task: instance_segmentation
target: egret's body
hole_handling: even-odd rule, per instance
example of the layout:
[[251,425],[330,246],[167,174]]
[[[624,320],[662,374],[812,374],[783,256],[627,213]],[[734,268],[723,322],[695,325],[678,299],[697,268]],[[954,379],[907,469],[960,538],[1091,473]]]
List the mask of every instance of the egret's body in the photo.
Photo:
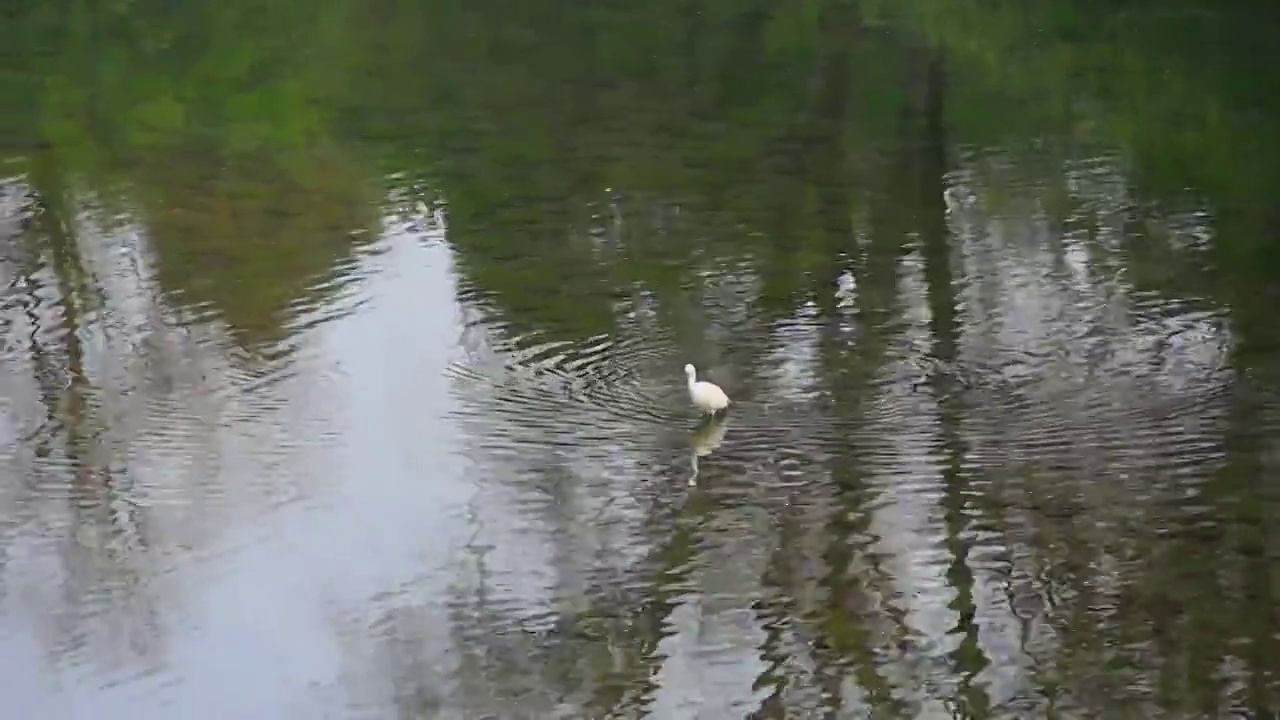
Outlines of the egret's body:
[[705,414],[712,414],[722,411],[729,405],[730,401],[724,391],[718,386],[709,382],[696,380],[696,370],[692,364],[686,364],[685,369],[687,377],[689,394],[693,405]]

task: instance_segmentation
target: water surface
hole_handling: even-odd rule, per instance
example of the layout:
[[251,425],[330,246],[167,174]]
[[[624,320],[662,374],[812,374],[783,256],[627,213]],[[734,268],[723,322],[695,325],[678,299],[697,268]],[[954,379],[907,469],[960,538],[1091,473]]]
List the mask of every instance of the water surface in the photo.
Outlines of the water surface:
[[[572,9],[546,3],[272,4],[238,0],[201,9],[20,7],[1,33],[15,51],[0,151],[0,689],[14,717],[724,718],[749,717],[1269,717],[1280,702],[1274,463],[1280,420],[1275,326],[1279,97],[1256,69],[1275,35],[1270,9],[1082,10],[1047,1],[1018,12],[977,6],[819,2]],[[684,395],[684,363],[725,387],[735,402],[725,418],[699,419]]]

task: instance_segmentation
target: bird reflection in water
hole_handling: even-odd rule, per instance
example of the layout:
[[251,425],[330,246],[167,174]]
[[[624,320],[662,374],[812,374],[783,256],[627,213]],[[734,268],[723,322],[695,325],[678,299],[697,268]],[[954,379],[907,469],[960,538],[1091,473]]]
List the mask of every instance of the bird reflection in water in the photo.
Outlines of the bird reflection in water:
[[695,428],[690,438],[692,448],[691,461],[692,473],[688,482],[690,486],[694,485],[699,474],[698,459],[708,455],[720,446],[725,436],[729,424],[727,415],[710,415]]

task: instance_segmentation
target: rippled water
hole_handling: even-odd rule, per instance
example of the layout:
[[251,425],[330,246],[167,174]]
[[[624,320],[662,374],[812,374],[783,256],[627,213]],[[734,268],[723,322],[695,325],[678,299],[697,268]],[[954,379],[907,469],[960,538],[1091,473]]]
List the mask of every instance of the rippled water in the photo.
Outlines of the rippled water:
[[[750,266],[703,259],[707,315],[677,332],[645,291],[615,303],[616,330],[568,341],[510,332],[483,291],[457,278],[444,231],[392,224],[339,273],[341,290],[315,306],[297,306],[284,359],[243,358],[218,322],[157,297],[142,248],[82,217],[76,234],[84,269],[101,291],[93,301],[65,289],[52,257],[6,278],[6,385],[4,621],[8,679],[28,713],[199,713],[215,693],[229,710],[291,714],[344,705],[379,716],[390,701],[478,716],[575,717],[609,712],[734,717],[759,708],[878,707],[908,715],[962,703],[1016,713],[1096,705],[1090,690],[1136,699],[1155,693],[1154,663],[1177,662],[1177,645],[1161,650],[1161,606],[1181,604],[1166,591],[1204,592],[1178,555],[1225,532],[1221,497],[1205,496],[1227,465],[1239,377],[1228,360],[1233,339],[1225,309],[1135,290],[1105,227],[1090,240],[982,212],[960,200],[949,217],[955,283],[951,357],[938,357],[923,247],[908,242],[871,300],[862,285],[879,282],[856,257],[832,287],[834,315],[803,304],[792,317],[766,319],[755,312]],[[727,417],[699,423],[684,397],[680,365],[695,359],[738,398]],[[1079,181],[1082,225],[1104,214],[1106,167],[1067,168]],[[949,177],[951,197],[976,190],[962,171]]]
[[[158,28],[213,39],[211,67],[165,55],[112,64],[152,46],[114,40],[96,79],[46,72],[40,136],[0,170],[0,558],[0,694],[11,717],[813,718],[1266,717],[1280,705],[1280,616],[1276,609],[1277,496],[1270,483],[1280,429],[1271,268],[1240,260],[1250,211],[1271,204],[1265,187],[1161,190],[1124,141],[1092,142],[1087,118],[982,142],[949,141],[934,115],[944,99],[966,116],[1004,118],[970,87],[982,59],[928,60],[923,36],[866,17],[858,49],[884,62],[859,64],[827,41],[770,26],[759,41],[778,64],[751,70],[750,103],[726,76],[711,96],[638,61],[675,30],[722,41],[731,60],[749,17],[661,20],[591,51],[570,44],[515,65],[465,27],[493,13],[460,10],[435,62],[452,69],[422,107],[379,63],[414,68],[416,17],[307,16],[309,58],[340,65],[319,80],[296,68],[238,95],[207,68],[267,67],[278,33],[239,25],[236,1],[215,31],[155,19]],[[734,399],[726,415],[702,419],[689,404],[682,367],[690,361]],[[616,9],[571,17],[604,37],[639,19]],[[540,17],[493,18],[493,35],[518,46]],[[218,99],[225,117],[178,92],[188,81]],[[655,92],[631,97],[628,83],[657,82],[672,106],[654,111]],[[1144,139],[1171,157],[1182,145],[1140,122]],[[581,70],[606,60],[632,73],[606,82]],[[665,49],[673,65],[694,75],[700,61]],[[866,67],[895,67],[887,93]],[[100,91],[128,106],[75,104]]]

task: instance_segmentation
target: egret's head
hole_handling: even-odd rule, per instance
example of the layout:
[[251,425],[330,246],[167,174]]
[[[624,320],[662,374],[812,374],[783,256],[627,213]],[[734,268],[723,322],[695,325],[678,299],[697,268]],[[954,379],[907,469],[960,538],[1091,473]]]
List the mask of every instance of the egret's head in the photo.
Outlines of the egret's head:
[[691,378],[695,377],[695,367],[691,364],[686,364],[684,367],[685,374]]

